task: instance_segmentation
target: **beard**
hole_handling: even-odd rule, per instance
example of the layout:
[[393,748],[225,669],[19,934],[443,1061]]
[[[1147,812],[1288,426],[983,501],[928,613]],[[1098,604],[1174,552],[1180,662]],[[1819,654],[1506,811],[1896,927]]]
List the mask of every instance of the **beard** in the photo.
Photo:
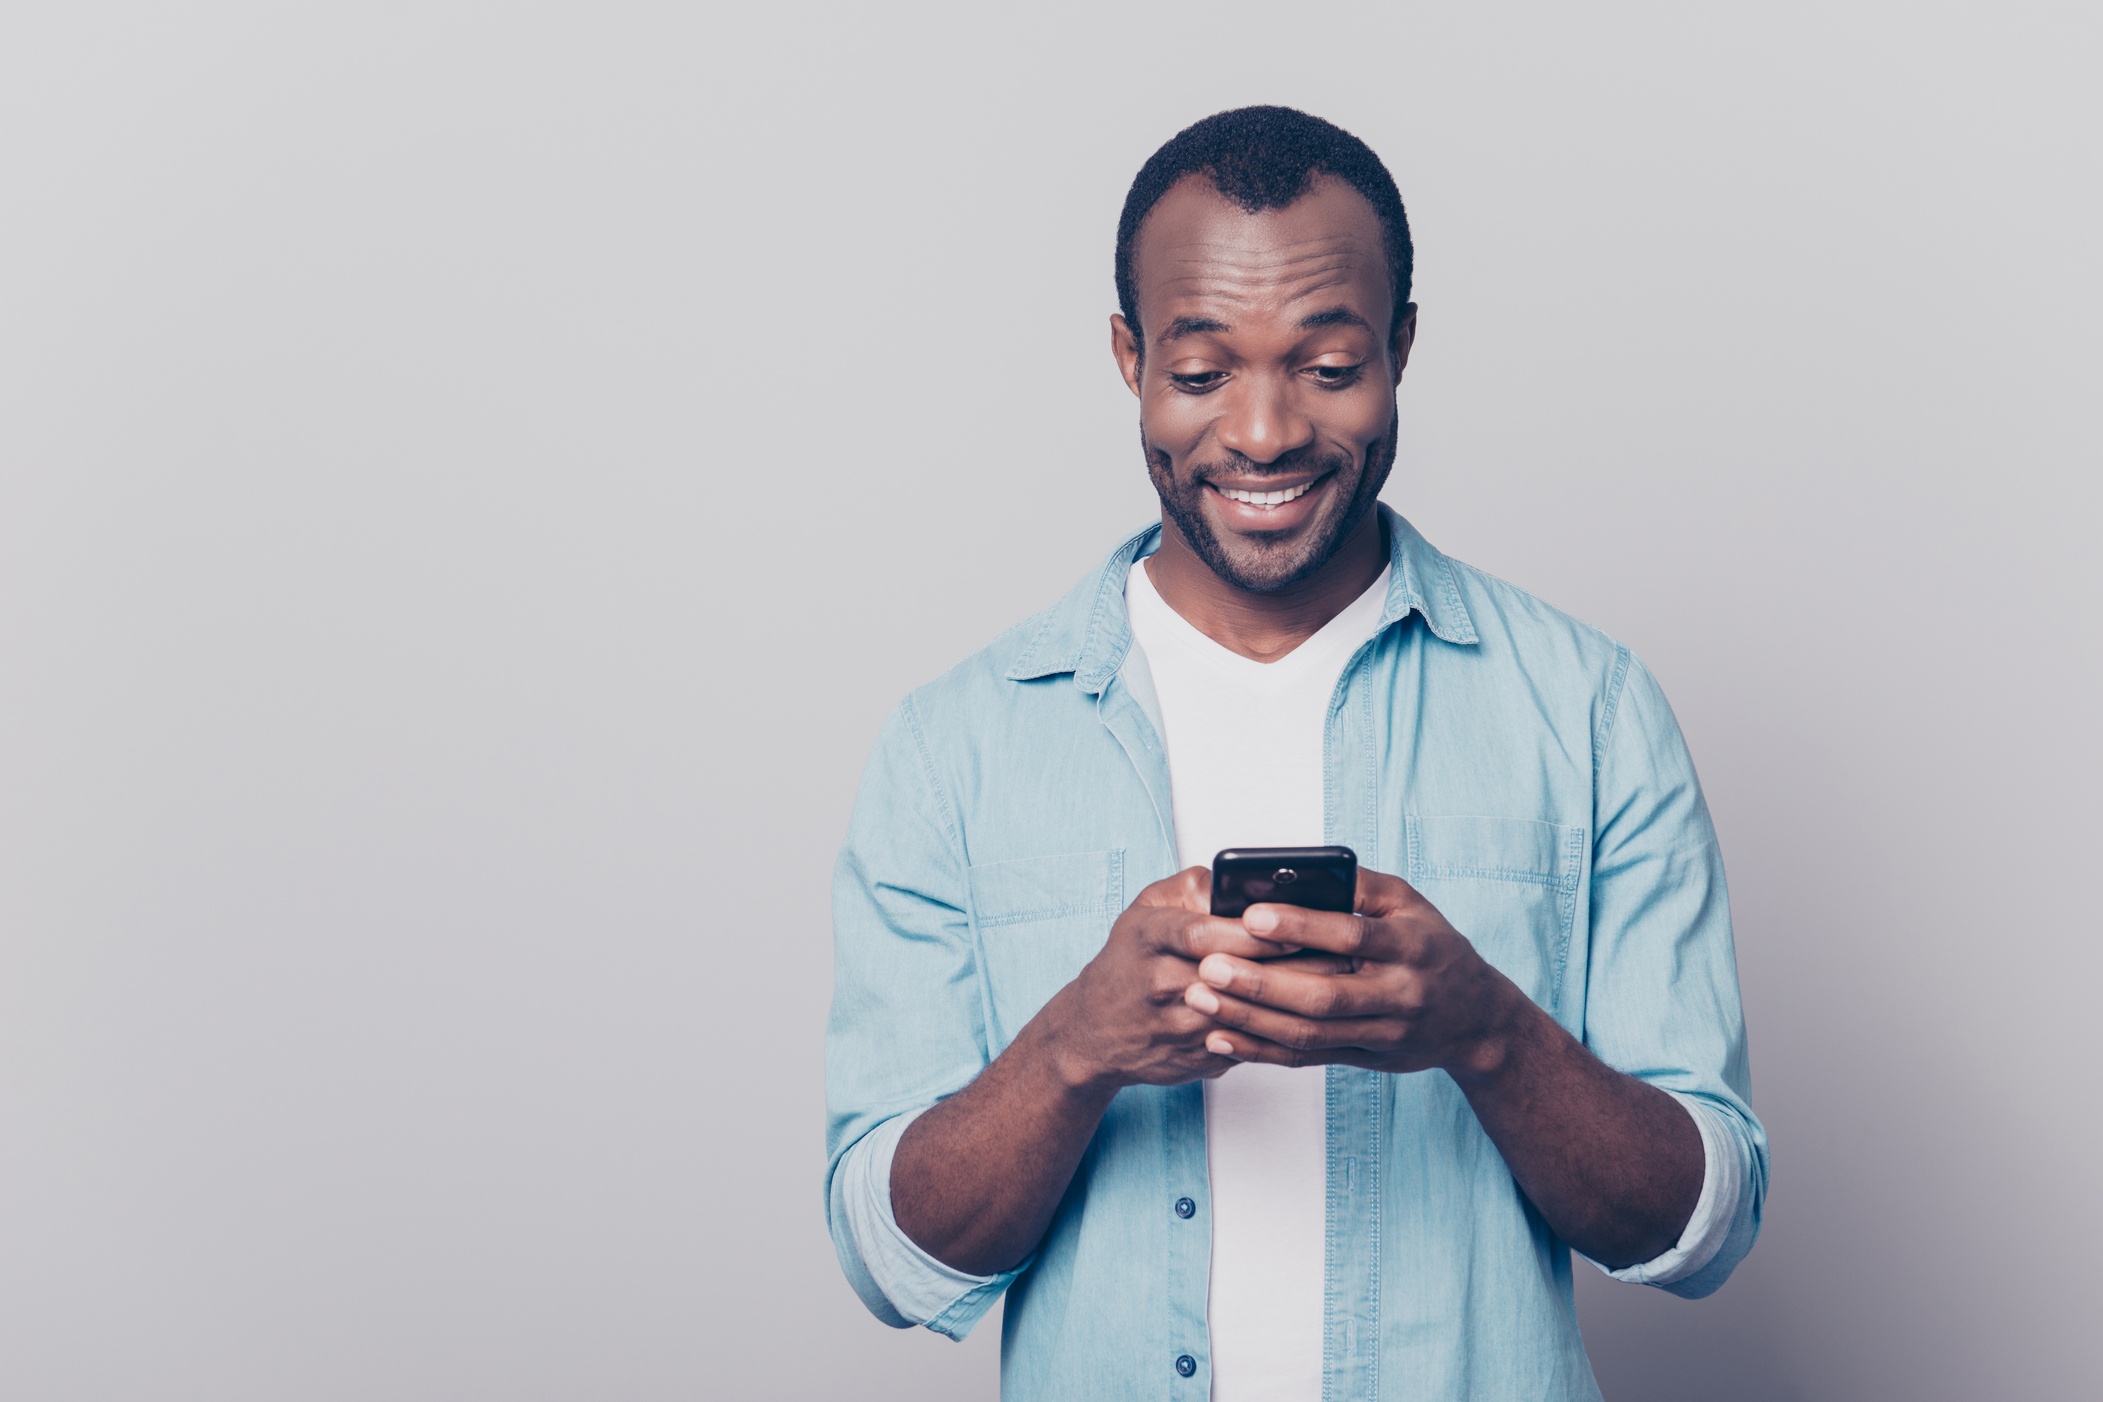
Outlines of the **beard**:
[[[1393,466],[1398,444],[1399,418],[1396,414],[1386,433],[1369,447],[1363,461],[1355,461],[1347,454],[1315,444],[1262,466],[1236,452],[1219,461],[1189,465],[1178,478],[1168,452],[1141,441],[1150,476],[1167,517],[1203,561],[1222,580],[1242,590],[1265,595],[1286,591],[1320,571],[1369,514]],[[1238,534],[1224,542],[1206,518],[1203,504],[1208,481],[1226,478],[1249,483],[1311,472],[1327,475],[1329,501],[1321,515],[1296,532]]]

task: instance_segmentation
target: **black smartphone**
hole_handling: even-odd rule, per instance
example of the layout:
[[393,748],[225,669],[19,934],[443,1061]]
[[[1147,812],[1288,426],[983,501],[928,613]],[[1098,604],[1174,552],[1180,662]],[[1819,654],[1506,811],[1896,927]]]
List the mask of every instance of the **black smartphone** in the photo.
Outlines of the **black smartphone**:
[[1355,850],[1346,846],[1229,849],[1217,853],[1212,868],[1210,911],[1215,916],[1239,917],[1253,903],[1279,903],[1320,910],[1348,912],[1354,908],[1357,865]]

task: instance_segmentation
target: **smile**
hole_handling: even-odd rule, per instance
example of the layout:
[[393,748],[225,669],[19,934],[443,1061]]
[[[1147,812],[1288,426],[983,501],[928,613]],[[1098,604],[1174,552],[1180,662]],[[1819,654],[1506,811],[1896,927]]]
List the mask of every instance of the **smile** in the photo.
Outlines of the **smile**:
[[1294,487],[1280,490],[1263,492],[1224,487],[1213,484],[1213,489],[1231,500],[1249,505],[1263,507],[1274,507],[1293,501],[1310,491],[1320,479],[1314,479]]

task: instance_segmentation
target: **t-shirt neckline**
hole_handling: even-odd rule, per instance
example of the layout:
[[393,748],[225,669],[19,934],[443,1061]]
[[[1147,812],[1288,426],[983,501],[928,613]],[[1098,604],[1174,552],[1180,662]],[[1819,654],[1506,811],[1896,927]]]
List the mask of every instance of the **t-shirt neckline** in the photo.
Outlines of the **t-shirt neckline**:
[[1286,685],[1311,669],[1337,665],[1377,630],[1393,567],[1389,566],[1362,592],[1299,646],[1274,661],[1265,662],[1243,656],[1213,639],[1168,604],[1153,584],[1143,557],[1132,565],[1126,592],[1127,607],[1136,624],[1142,611],[1153,626],[1148,630],[1214,668],[1245,679],[1264,678]]

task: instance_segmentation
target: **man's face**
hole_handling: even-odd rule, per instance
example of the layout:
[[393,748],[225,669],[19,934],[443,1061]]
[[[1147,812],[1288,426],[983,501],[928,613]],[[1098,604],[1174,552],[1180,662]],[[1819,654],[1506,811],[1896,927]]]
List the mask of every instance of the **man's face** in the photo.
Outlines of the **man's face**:
[[1393,463],[1396,439],[1395,391],[1414,331],[1414,308],[1390,334],[1393,299],[1378,220],[1369,202],[1341,181],[1318,175],[1307,193],[1286,208],[1247,214],[1200,176],[1181,181],[1151,210],[1135,242],[1133,268],[1141,328],[1113,319],[1113,345],[1128,383],[1140,400],[1143,447],[1166,516],[1219,578],[1253,593],[1279,592],[1318,571],[1371,509]]

